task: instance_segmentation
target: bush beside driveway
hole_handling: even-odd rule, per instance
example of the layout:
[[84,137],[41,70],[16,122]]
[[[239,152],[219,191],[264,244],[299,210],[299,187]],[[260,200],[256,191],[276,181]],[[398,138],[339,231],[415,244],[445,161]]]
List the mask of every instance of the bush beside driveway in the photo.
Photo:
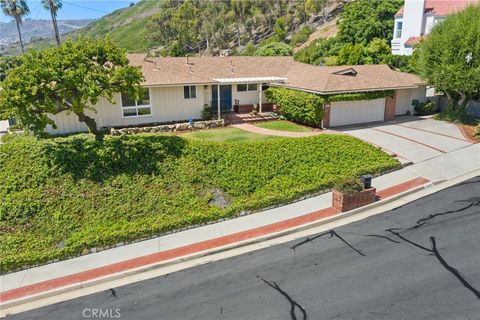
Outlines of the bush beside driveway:
[[236,143],[222,143],[188,139],[172,135],[142,134],[131,136],[106,136],[102,139],[96,139],[91,135],[81,134],[68,137],[38,140],[33,138],[15,138],[0,147],[0,231],[1,272],[11,271],[21,267],[79,255],[87,248],[110,246],[159,234],[184,227],[234,216],[243,211],[253,210],[287,202],[306,194],[330,188],[337,179],[367,173],[379,173],[399,167],[399,163],[378,149],[359,140],[345,135],[326,135],[296,139],[278,138],[273,140]]

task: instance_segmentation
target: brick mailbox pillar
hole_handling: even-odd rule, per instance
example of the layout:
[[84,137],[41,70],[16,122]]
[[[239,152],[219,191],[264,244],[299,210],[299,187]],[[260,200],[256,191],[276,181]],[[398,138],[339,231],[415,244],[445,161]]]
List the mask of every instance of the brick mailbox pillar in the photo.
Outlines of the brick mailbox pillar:
[[354,209],[374,202],[376,197],[376,189],[372,187],[367,189],[362,190],[362,191],[351,194],[344,194],[334,189],[332,191],[332,198],[333,208],[341,212],[349,211]]

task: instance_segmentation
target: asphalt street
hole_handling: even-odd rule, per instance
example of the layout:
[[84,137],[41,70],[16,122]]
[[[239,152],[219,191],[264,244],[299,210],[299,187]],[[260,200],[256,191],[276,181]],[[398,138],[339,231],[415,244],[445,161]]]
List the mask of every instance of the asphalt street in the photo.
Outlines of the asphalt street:
[[433,319],[480,319],[480,176],[391,211],[317,235],[220,261],[64,302],[8,317],[8,319],[111,319],[132,320],[193,319],[197,320],[228,319]]

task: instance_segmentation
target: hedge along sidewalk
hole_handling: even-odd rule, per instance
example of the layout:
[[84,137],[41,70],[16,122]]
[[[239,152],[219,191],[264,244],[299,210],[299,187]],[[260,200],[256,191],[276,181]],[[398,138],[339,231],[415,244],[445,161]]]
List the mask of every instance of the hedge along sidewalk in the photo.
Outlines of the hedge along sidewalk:
[[[119,247],[37,267],[3,275],[0,278],[2,285],[1,289],[2,294],[15,289],[59,278],[145,256],[152,254],[183,247],[197,243],[227,236],[301,217],[320,210],[328,210],[331,206],[331,191],[324,194],[282,206],[245,216],[196,228]],[[415,181],[422,183],[420,176],[412,170],[402,169],[373,179],[373,185],[379,190],[391,190],[395,185]],[[47,287],[44,291],[51,289]]]

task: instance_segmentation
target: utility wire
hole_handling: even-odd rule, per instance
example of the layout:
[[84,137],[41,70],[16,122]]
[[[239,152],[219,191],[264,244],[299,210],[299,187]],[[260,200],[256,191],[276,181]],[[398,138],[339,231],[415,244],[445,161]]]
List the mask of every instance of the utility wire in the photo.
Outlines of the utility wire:
[[77,4],[65,1],[63,1],[64,4],[68,4],[68,5],[72,6],[89,10],[98,12],[107,14],[111,12],[109,12],[104,10],[92,8],[90,7],[84,6]]

